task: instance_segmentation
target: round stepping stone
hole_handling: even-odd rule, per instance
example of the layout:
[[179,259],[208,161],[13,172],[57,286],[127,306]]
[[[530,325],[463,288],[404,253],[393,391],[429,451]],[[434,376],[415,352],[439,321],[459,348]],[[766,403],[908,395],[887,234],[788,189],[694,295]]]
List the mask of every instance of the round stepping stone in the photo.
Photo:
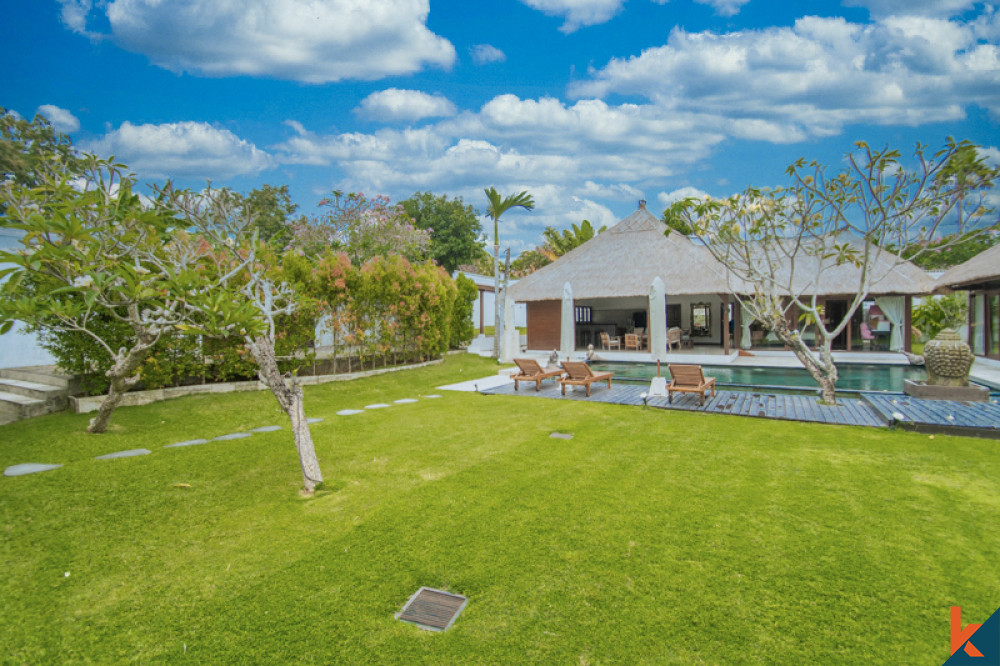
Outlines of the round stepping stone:
[[237,432],[216,437],[211,441],[222,441],[239,439],[251,437],[251,434],[247,432]]
[[203,444],[209,441],[206,439],[194,439],[192,440],[188,440],[167,445],[163,446],[165,448],[184,447],[188,446],[197,445]]
[[417,401],[419,400],[406,398],[407,399],[399,399],[394,401],[395,404],[409,404],[419,402]]
[[322,422],[325,420],[322,418],[317,417],[313,417],[311,418],[307,418],[306,424],[313,424]]
[[277,431],[282,429],[282,426],[273,425],[271,426],[265,426],[257,428],[250,430],[251,433],[261,433],[272,432]]
[[442,397],[443,396],[436,394],[432,394],[434,395],[428,395],[423,397],[430,399],[437,399]]
[[377,403],[375,404],[367,405],[366,404],[365,409],[377,409],[386,408],[390,406],[389,404],[381,403]]
[[56,469],[62,467],[62,464],[26,463],[8,466],[4,471],[4,476],[12,477],[36,473]]
[[364,412],[364,410],[349,409],[345,409],[337,412],[337,414],[343,416],[354,415],[359,414]]
[[132,457],[150,454],[150,450],[142,448],[138,449],[135,449],[111,453],[95,457],[95,460],[101,460],[123,458]]

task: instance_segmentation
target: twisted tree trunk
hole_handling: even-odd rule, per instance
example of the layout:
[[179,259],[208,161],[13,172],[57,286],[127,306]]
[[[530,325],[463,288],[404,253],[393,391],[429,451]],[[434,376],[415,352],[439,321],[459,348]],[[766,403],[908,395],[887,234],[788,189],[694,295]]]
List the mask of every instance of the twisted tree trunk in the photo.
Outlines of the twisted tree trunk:
[[120,403],[123,397],[140,379],[137,369],[149,354],[158,336],[143,332],[139,334],[137,344],[130,349],[120,349],[111,368],[105,373],[110,381],[108,395],[102,403],[95,417],[91,419],[87,428],[88,433],[97,434],[105,432],[109,424],[112,414]]
[[267,336],[262,335],[247,341],[258,366],[260,379],[270,388],[278,403],[290,418],[295,445],[298,452],[303,476],[303,491],[308,494],[312,494],[316,486],[323,481],[322,475],[304,410],[304,400],[302,387],[296,382],[294,377],[284,377],[277,366],[273,340]]
[[778,337],[787,344],[799,360],[819,385],[821,390],[821,402],[828,405],[836,405],[836,383],[838,379],[838,372],[832,356],[832,339],[824,336],[819,359],[811,352],[799,333],[791,330],[783,316],[782,316],[773,321],[773,330]]

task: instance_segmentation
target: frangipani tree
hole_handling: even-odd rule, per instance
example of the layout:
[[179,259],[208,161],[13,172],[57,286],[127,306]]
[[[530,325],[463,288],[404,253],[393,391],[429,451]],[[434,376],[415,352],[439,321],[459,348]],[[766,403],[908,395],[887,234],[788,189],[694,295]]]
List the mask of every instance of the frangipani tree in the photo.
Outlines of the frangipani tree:
[[[32,187],[14,180],[0,186],[0,200],[5,213],[0,218],[0,226],[22,232],[19,250],[0,253],[0,262],[10,264],[0,274],[9,277],[0,300],[0,332],[6,332],[18,319],[34,330],[73,331],[92,337],[113,361],[106,373],[110,383],[108,395],[87,428],[90,433],[104,433],[121,398],[139,380],[138,368],[159,339],[190,319],[179,293],[171,287],[184,271],[164,260],[167,248],[177,231],[178,221],[158,203],[146,204],[133,191],[135,180],[121,165],[91,156],[81,156],[77,169],[36,170]],[[115,347],[102,320],[122,321],[132,332],[127,346]]]
[[[832,175],[818,162],[795,161],[786,171],[793,182],[787,187],[768,190],[753,187],[726,199],[689,200],[675,211],[726,269],[731,291],[747,311],[787,345],[821,386],[822,402],[834,404],[838,376],[832,353],[832,341],[845,330],[858,308],[883,278],[906,262],[893,249],[923,245],[944,236],[962,239],[998,226],[995,211],[986,205],[986,196],[998,176],[998,169],[988,166],[971,143],[949,140],[944,148],[931,155],[918,144],[911,167],[904,165],[897,150],[875,150],[862,142],[857,144],[858,150],[846,155],[846,168]],[[850,286],[842,290],[851,298],[843,318],[829,319],[819,295],[825,282],[835,273],[850,275]],[[816,329],[816,352],[805,343],[796,322],[788,319],[794,307]]]
[[[220,331],[242,335],[258,367],[259,378],[270,390],[290,420],[303,478],[303,492],[310,495],[323,479],[305,413],[302,387],[294,375],[282,373],[278,366],[275,349],[280,318],[291,315],[304,306],[307,297],[278,276],[276,257],[269,257],[267,248],[252,233],[254,216],[237,194],[227,189],[208,188],[198,193],[174,190],[169,185],[160,191],[161,196],[195,232],[171,247],[173,263],[188,268],[201,267],[216,277],[206,289],[197,282],[186,285],[179,281],[174,286],[188,291],[183,306],[200,323],[187,327],[188,332],[210,334]],[[186,270],[181,275],[190,278],[193,274]]]
[[[502,197],[494,186],[484,190],[489,203],[487,213],[493,221],[494,231],[495,312],[494,325],[494,357],[500,359],[500,339],[502,331],[502,303],[499,274],[499,247],[498,222],[501,215],[508,210],[515,207],[520,207],[531,211],[534,207],[534,201],[531,195],[526,191],[522,191],[516,194]],[[504,289],[503,298],[507,295]]]

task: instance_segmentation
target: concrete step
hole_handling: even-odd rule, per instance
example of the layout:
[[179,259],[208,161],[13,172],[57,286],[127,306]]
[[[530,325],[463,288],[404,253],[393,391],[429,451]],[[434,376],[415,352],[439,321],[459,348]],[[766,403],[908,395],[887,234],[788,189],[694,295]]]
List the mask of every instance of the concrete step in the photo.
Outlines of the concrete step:
[[54,411],[46,401],[0,390],[0,424],[5,424],[24,419],[42,415]]
[[4,378],[0,378],[0,392],[12,393],[48,402],[62,401],[64,407],[68,391],[66,387],[55,386],[47,384],[43,384],[15,379]]
[[38,384],[42,384],[64,388],[69,390],[70,394],[75,394],[79,392],[78,380],[73,376],[64,372],[57,367],[58,366],[30,366],[0,369],[0,379],[11,379]]

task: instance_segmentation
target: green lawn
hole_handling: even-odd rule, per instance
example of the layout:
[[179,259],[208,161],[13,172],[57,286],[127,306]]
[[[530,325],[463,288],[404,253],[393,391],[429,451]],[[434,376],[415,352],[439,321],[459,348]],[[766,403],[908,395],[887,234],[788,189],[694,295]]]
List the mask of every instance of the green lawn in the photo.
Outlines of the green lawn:
[[[439,366],[306,389],[307,413],[326,419],[312,427],[328,488],[309,499],[298,496],[301,477],[289,430],[171,450],[163,444],[285,422],[269,393],[193,397],[118,411],[107,435],[85,435],[86,416],[57,415],[0,427],[0,467],[31,461],[67,463],[57,471],[0,480],[2,625],[0,652],[5,663],[123,662],[258,663],[842,663],[941,664],[949,655],[949,605],[963,606],[963,622],[984,622],[1000,603],[1000,452],[993,441],[559,401],[442,392],[444,397],[341,418],[336,410],[432,393],[438,384],[490,374],[495,364],[466,354]],[[426,633],[392,617],[421,584],[466,594],[470,603],[451,631]],[[94,455],[141,447],[154,451],[145,457],[94,462]],[[553,431],[574,434],[571,440],[549,438]]]

